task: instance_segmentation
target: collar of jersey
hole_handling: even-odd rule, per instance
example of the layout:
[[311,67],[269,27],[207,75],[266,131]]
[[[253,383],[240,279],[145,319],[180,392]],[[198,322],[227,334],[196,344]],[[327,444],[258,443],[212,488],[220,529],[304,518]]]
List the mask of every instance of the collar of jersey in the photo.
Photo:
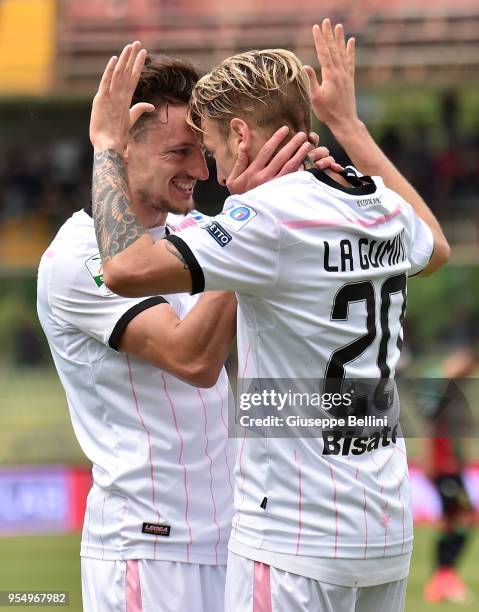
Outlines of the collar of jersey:
[[[376,186],[373,180],[370,176],[366,176],[356,177],[356,180],[359,180],[361,184],[348,188],[337,182],[324,172],[316,168],[311,169],[305,170],[310,173],[319,181],[328,185],[328,186],[348,194],[359,196],[372,194],[376,192]],[[346,180],[351,180],[352,176],[345,176]]]

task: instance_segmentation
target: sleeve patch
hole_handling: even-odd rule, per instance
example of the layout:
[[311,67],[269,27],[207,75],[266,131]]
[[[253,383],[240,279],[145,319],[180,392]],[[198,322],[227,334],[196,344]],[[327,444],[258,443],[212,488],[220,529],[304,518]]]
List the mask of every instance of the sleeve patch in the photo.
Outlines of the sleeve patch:
[[101,257],[99,253],[97,253],[85,261],[85,265],[88,271],[99,291],[99,293],[105,297],[108,297],[114,295],[108,288],[104,283],[103,274],[103,270],[102,266]]
[[232,239],[232,237],[218,222],[214,221],[208,225],[204,228],[213,238],[221,247],[225,247]]
[[236,206],[220,213],[218,216],[227,227],[235,231],[239,231],[257,215],[256,211],[248,206],[243,205],[239,206]]

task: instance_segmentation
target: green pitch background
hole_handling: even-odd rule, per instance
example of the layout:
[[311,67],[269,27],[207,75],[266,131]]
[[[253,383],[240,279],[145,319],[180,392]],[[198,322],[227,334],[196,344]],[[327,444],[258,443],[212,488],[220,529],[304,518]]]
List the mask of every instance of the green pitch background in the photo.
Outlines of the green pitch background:
[[[73,435],[64,396],[55,372],[51,370],[0,370],[0,413],[2,425],[0,429],[0,464],[68,463],[88,465]],[[76,534],[63,536],[0,537],[0,590],[65,590],[70,592],[70,605],[67,609],[73,612],[81,612],[80,560],[79,556],[80,536]],[[406,611],[411,612],[427,611],[452,612],[462,609],[475,609],[479,600],[479,582],[477,578],[477,561],[479,557],[479,540],[474,537],[461,563],[461,575],[475,594],[475,602],[470,606],[447,604],[427,606],[422,599],[422,590],[430,572],[435,529],[427,526],[416,527],[415,546],[409,584]],[[55,608],[42,606],[29,607],[15,606],[15,610],[51,610]],[[408,445],[413,454],[419,440],[410,440]]]
[[[70,592],[70,606],[56,609],[66,609],[72,612],[81,612],[80,558],[79,551],[80,539],[78,534],[66,536],[41,536],[0,538],[0,590],[66,590]],[[415,546],[408,588],[406,612],[456,612],[460,610],[475,609],[479,598],[479,582],[477,578],[477,559],[479,559],[479,541],[476,536],[471,543],[462,561],[460,571],[461,575],[473,591],[476,600],[470,606],[446,603],[435,606],[427,605],[422,598],[422,590],[430,572],[430,560],[435,529],[431,527],[422,526],[415,529]],[[33,610],[51,610],[56,608],[41,606],[29,607],[15,606],[15,610],[26,612]]]

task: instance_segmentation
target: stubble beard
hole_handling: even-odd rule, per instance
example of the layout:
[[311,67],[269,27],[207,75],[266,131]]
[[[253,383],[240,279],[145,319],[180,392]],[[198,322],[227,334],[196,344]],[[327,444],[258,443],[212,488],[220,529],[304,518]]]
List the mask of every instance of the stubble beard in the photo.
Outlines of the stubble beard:
[[[194,202],[192,198],[190,200],[184,207],[179,207],[173,202],[165,198],[159,198],[153,199],[145,191],[139,194],[141,201],[143,210],[148,212],[148,216],[155,217],[159,215],[165,215],[169,213],[178,215],[185,216],[194,209]],[[153,222],[155,226],[157,224]]]

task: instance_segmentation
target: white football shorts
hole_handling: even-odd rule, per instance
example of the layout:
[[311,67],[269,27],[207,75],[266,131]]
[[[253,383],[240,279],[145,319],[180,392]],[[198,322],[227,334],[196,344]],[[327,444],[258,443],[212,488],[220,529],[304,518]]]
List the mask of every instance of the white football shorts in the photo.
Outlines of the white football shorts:
[[145,559],[124,561],[100,560],[82,557],[81,562],[83,608],[84,612],[223,612],[226,569],[225,565],[203,565],[178,562]]
[[225,603],[225,612],[385,612],[404,612],[407,578],[397,581],[369,587],[348,587],[330,584],[291,573],[236,555],[230,551],[228,558]]

